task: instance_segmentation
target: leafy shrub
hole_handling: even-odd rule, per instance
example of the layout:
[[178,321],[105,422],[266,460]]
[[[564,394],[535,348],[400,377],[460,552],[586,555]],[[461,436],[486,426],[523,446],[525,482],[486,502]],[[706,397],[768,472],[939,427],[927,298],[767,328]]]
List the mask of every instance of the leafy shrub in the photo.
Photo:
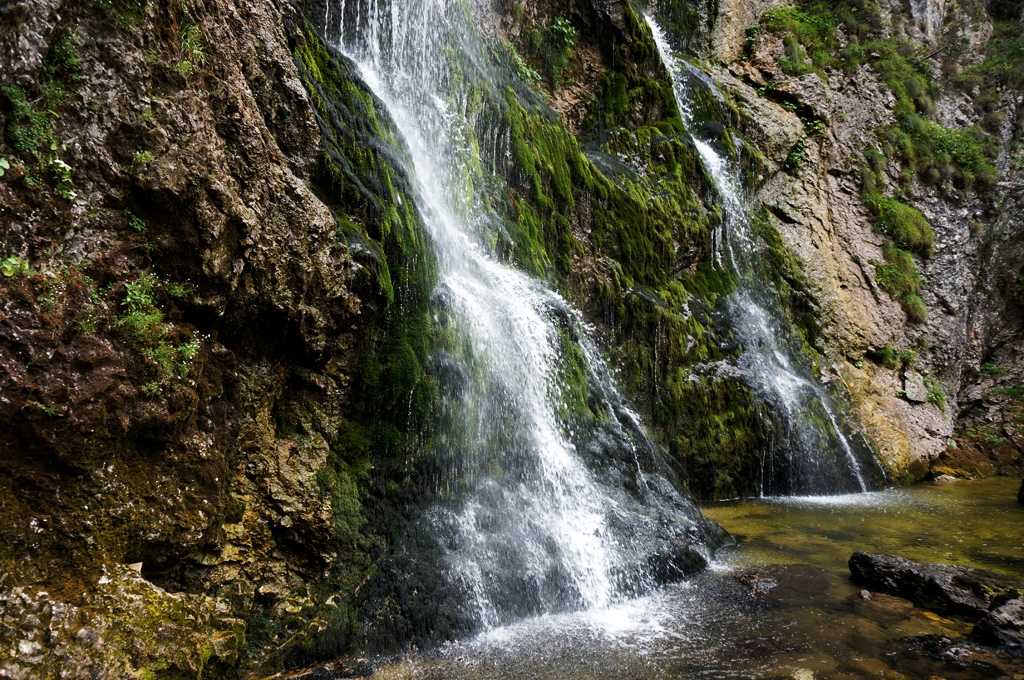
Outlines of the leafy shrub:
[[197,355],[201,345],[198,339],[193,338],[176,347],[168,342],[169,328],[164,322],[164,315],[157,307],[157,295],[162,287],[160,280],[152,274],[144,273],[134,281],[125,284],[125,297],[121,304],[125,309],[125,314],[118,320],[117,325],[125,329],[128,333],[143,349],[146,355],[155,361],[159,368],[161,381],[172,377],[183,377],[187,374],[192,361]]
[[207,56],[202,30],[199,26],[186,23],[181,26],[180,30],[181,50],[184,59],[194,65],[201,65],[205,63]]
[[137,232],[144,233],[148,230],[147,226],[144,221],[139,218],[126,208],[124,213],[128,221],[129,226]]
[[549,74],[551,86],[555,89],[561,87],[564,71],[572,57],[578,38],[578,31],[566,17],[559,17],[551,25],[541,29],[532,29],[531,36],[534,48],[543,60],[545,70]]
[[927,400],[939,407],[944,415],[946,412],[946,406],[948,398],[947,394],[942,386],[935,384],[929,386],[927,396]]
[[504,41],[504,45],[509,54],[514,72],[523,80],[527,82],[531,87],[535,88],[539,87],[541,80],[540,74],[526,63],[513,44]]

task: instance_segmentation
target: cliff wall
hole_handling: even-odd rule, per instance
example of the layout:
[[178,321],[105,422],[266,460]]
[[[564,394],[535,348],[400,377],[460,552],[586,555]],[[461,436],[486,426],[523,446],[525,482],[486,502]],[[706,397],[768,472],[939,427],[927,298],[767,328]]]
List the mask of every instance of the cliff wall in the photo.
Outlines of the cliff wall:
[[[255,0],[203,0],[185,5],[131,0],[25,0],[2,9],[0,127],[0,532],[0,673],[13,678],[57,674],[103,677],[248,675],[363,648],[436,640],[459,628],[456,614],[430,601],[395,561],[395,542],[428,498],[435,409],[445,384],[432,352],[440,340],[428,308],[435,268],[387,113],[323,36],[333,39],[330,7]],[[875,444],[895,483],[937,474],[987,474],[1020,468],[1021,282],[1021,33],[1018,6],[776,6],[736,2],[701,8],[667,0],[652,7],[724,97],[698,96],[698,120],[744,165],[769,268],[819,377],[849,409],[848,425]],[[469,4],[508,74],[508,85],[485,96],[509,142],[505,161],[487,169],[504,180],[493,247],[509,262],[553,282],[592,320],[622,383],[672,457],[681,484],[705,499],[752,493],[774,421],[732,366],[739,351],[719,310],[736,281],[712,263],[712,237],[723,216],[675,105],[668,75],[637,9],[618,1],[475,2]]]

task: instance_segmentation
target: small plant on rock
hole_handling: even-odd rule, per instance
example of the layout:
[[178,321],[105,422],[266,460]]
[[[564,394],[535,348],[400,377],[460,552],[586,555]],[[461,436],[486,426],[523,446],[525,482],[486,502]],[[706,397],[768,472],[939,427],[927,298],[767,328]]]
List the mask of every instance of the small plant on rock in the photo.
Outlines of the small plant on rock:
[[201,28],[194,24],[186,23],[180,27],[180,51],[183,58],[174,66],[174,70],[182,76],[187,77],[191,75],[196,67],[205,64],[207,57],[206,49]]
[[526,63],[513,45],[506,41],[504,44],[510,56],[513,68],[517,75],[532,87],[535,88],[539,87],[541,80],[540,74]]
[[807,153],[807,142],[806,138],[801,138],[794,146],[784,163],[784,168],[790,175],[795,175],[806,159]]
[[28,263],[17,256],[12,255],[0,261],[0,274],[7,278],[12,278],[21,274],[29,273],[29,268]]
[[127,218],[129,226],[136,231],[142,233],[148,232],[147,226],[144,221],[139,218],[126,208],[123,212]]

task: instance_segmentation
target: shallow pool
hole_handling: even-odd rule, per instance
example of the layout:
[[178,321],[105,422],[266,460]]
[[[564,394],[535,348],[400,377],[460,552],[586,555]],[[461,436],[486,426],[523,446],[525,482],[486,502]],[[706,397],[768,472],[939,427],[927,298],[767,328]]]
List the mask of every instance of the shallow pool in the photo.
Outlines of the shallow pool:
[[897,553],[920,561],[951,562],[1024,576],[1024,508],[1015,501],[1019,480],[1000,478],[980,481],[921,485],[905,489],[838,497],[747,500],[716,503],[704,511],[738,538],[738,546],[721,551],[711,569],[692,580],[605,609],[534,618],[428,652],[420,652],[380,666],[374,679],[473,680],[678,680],[688,678],[929,678],[935,676],[951,680],[1024,675],[1024,651],[990,650],[965,641],[972,624],[935,615],[897,598],[876,594],[866,598],[849,580],[846,562],[854,550]]

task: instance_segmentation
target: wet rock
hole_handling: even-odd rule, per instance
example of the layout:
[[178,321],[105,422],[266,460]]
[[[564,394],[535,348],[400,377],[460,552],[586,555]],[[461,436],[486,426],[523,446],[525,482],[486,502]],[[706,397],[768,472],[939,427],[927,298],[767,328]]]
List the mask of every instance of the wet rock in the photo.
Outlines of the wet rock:
[[939,612],[978,618],[986,616],[993,607],[1011,598],[1020,597],[1024,590],[1024,581],[990,571],[954,565],[919,563],[898,556],[857,552],[850,558],[849,565],[853,581],[868,588],[909,599],[919,606]]
[[943,613],[961,615],[977,622],[971,636],[987,644],[1024,644],[1024,581],[994,572],[954,565],[919,563],[896,556],[857,552],[851,557],[849,564],[853,581],[870,588],[911,600],[918,606]]
[[1024,645],[1024,599],[1018,597],[993,610],[976,624],[972,632],[972,637],[979,642],[994,645]]
[[760,570],[747,570],[737,573],[734,578],[748,587],[754,595],[763,595],[769,592],[778,584],[777,580]]

